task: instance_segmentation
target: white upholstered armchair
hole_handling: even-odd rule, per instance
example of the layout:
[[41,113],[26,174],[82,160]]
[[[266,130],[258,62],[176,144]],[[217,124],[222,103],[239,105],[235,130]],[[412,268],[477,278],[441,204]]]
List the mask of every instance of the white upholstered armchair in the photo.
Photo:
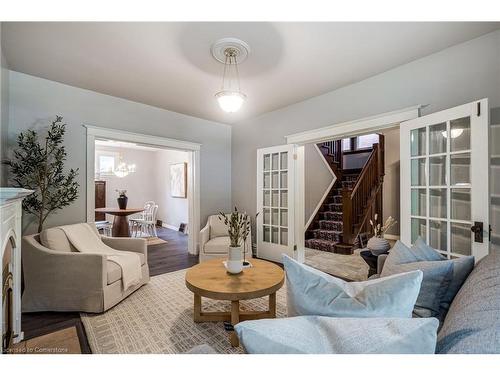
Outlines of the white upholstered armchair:
[[[200,262],[206,260],[216,258],[223,258],[227,256],[230,241],[228,235],[227,227],[223,222],[219,220],[218,215],[210,215],[206,225],[200,232]],[[251,233],[249,233],[244,246],[244,250],[248,258],[252,258]]]

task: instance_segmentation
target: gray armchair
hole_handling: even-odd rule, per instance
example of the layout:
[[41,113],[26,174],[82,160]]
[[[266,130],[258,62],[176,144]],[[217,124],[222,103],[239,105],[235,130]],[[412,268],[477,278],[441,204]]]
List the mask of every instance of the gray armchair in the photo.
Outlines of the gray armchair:
[[142,280],[138,284],[124,291],[122,286],[121,275],[121,268],[115,263],[107,260],[105,255],[100,254],[80,253],[72,246],[62,229],[56,227],[45,230],[39,234],[24,236],[22,240],[22,262],[25,288],[22,297],[22,312],[51,311],[77,311],[93,313],[97,313],[105,311],[117,304],[133,292],[149,281],[149,270],[147,262],[147,249],[146,240],[138,238],[123,238],[101,237],[104,243],[117,250],[137,252],[141,259]]

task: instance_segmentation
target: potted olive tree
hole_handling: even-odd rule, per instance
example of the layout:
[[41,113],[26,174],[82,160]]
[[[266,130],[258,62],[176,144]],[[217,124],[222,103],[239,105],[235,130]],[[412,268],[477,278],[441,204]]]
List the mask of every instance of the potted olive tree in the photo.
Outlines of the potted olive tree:
[[23,199],[23,210],[36,218],[38,225],[38,232],[42,231],[45,222],[49,215],[69,205],[77,199],[79,185],[76,179],[78,175],[78,169],[70,169],[65,174],[64,167],[67,155],[63,144],[66,127],[61,116],[56,116],[56,120],[52,121],[45,136],[41,136],[37,131],[30,129],[20,133],[17,139],[17,147],[13,152],[13,158],[4,162],[10,169],[10,181],[13,186],[34,190],[34,193]]

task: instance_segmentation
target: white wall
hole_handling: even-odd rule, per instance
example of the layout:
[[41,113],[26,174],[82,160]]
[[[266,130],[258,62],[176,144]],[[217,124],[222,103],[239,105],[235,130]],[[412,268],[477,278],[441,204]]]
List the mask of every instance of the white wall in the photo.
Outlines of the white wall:
[[[13,146],[18,133],[29,128],[44,129],[57,114],[62,115],[68,125],[64,143],[68,153],[67,168],[79,168],[79,175],[77,180],[80,184],[79,197],[76,202],[51,216],[46,223],[47,227],[86,221],[86,134],[83,124],[98,126],[199,143],[201,144],[200,159],[200,179],[201,223],[206,222],[207,216],[220,211],[231,210],[231,126],[189,116],[142,104],[106,95],[11,71],[9,87],[10,100],[9,109],[9,147]],[[36,229],[32,226],[25,231],[29,233]]]
[[399,128],[394,129],[386,130],[381,132],[385,137],[385,148],[384,152],[385,160],[385,173],[383,187],[383,221],[385,221],[390,215],[398,221],[387,233],[390,234],[400,236],[400,151]]
[[305,180],[313,182],[305,184],[305,192],[304,196],[305,200],[304,204],[305,208],[305,225],[314,213],[314,211],[322,199],[331,182],[334,178],[333,175],[326,166],[323,156],[319,153],[315,145],[316,144],[308,144],[304,146],[304,155],[305,163],[313,167],[305,169]]
[[[285,136],[295,133],[404,108],[419,104],[429,105],[422,110],[424,115],[482,98],[488,97],[492,108],[500,106],[500,30],[452,47],[343,88],[315,97],[234,125],[232,133],[232,202],[253,215],[256,210],[256,152],[258,148],[285,144]],[[306,171],[314,172],[314,166],[306,165]],[[306,181],[306,192],[309,184],[316,181],[312,178]]]
[[[1,40],[1,31],[4,23],[0,23],[0,159],[4,159],[7,155],[8,122],[9,100],[9,93],[8,89],[9,83],[9,71],[7,68],[7,62],[4,55]],[[0,165],[0,186],[7,186],[7,169],[4,165]]]
[[[174,150],[161,150],[156,153],[156,169],[159,172],[156,179],[156,196],[159,207],[158,212],[158,219],[162,220],[164,225],[166,225],[177,228],[179,227],[180,223],[188,223],[188,199],[185,198],[171,197],[170,180],[170,165],[175,163],[188,162],[188,153]],[[188,186],[190,183],[189,178],[188,180]],[[204,222],[200,223],[203,227]]]

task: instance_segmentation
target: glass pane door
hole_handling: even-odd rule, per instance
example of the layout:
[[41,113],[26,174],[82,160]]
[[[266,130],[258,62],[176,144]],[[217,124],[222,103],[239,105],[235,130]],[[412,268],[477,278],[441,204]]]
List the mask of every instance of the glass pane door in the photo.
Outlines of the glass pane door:
[[[480,111],[473,111],[478,107],[473,103],[409,121],[401,125],[401,212],[402,242],[412,243],[420,236],[431,246],[439,250],[449,258],[458,256],[469,255],[484,256],[488,250],[488,234],[483,230],[483,241],[478,241],[471,229],[478,221],[487,229],[488,217],[487,209],[488,203],[488,176],[477,171],[487,170],[488,151],[487,118],[481,118]],[[487,102],[484,111],[487,111]]]
[[420,236],[431,246],[441,251],[450,257],[457,254],[468,255],[472,254],[471,241],[471,211],[470,192],[471,188],[470,173],[470,116],[435,124],[431,124],[411,130],[410,134],[411,164],[411,239],[412,243]]
[[258,151],[258,165],[262,166],[258,170],[258,198],[259,200],[257,210],[262,213],[262,218],[257,220],[258,228],[258,246],[259,256],[266,257],[269,259],[281,261],[281,253],[286,252],[292,241],[291,240],[293,234],[290,225],[294,220],[290,216],[289,198],[290,194],[291,181],[290,177],[293,172],[289,167],[293,164],[292,146],[279,146],[260,150]]

